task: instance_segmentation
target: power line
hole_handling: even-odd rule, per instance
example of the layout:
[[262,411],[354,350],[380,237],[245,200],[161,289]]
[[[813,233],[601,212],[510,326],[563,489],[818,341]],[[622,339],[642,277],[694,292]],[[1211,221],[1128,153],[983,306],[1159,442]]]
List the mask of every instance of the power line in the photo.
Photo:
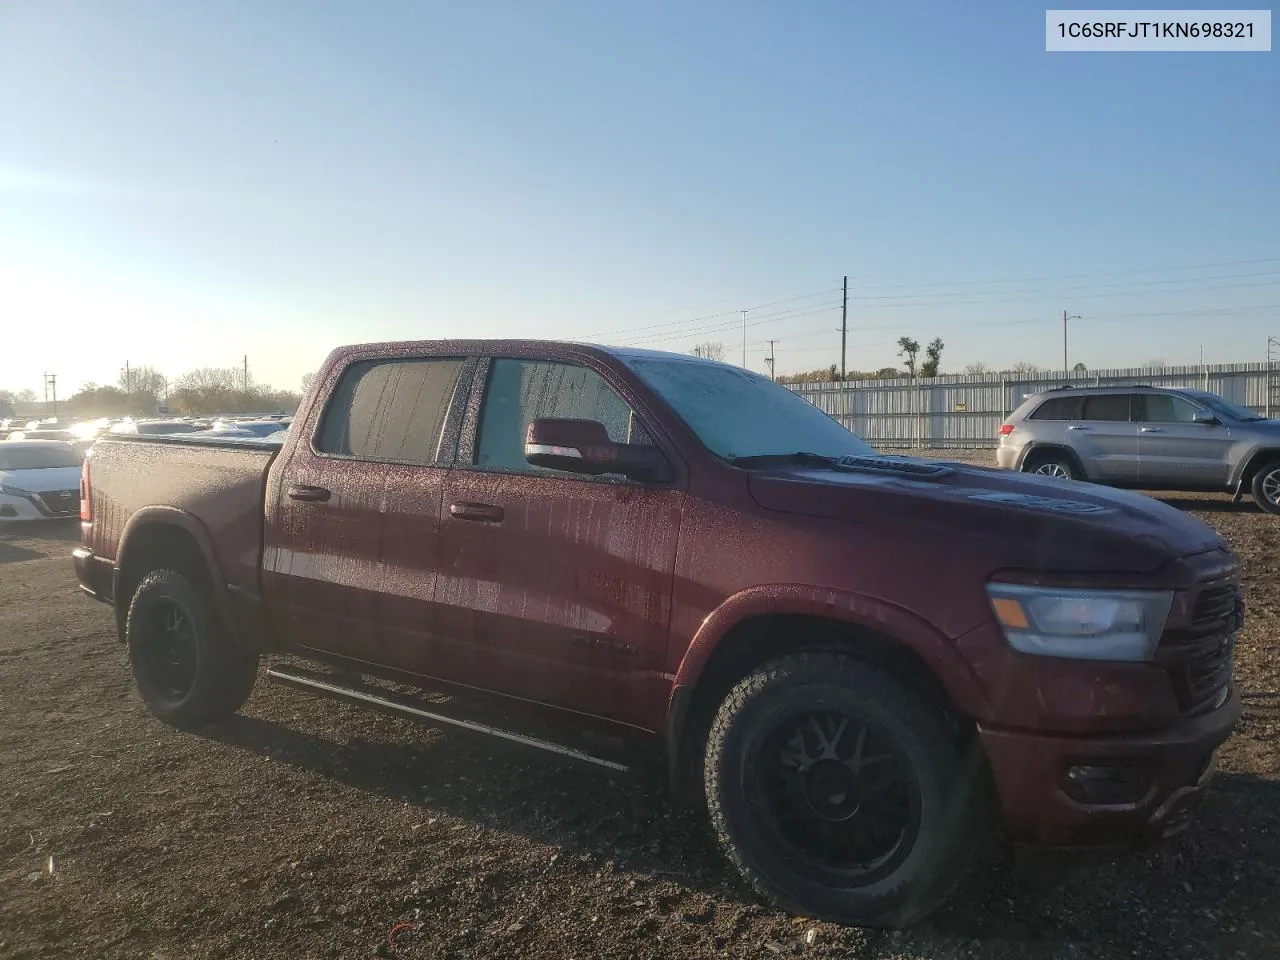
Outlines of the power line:
[[[1083,318],[1083,322],[1110,322],[1122,320],[1193,315],[1204,316],[1221,316],[1265,310],[1280,310],[1280,303],[1218,308],[1190,309],[1170,311],[1147,311],[1116,314],[1091,315]],[[964,327],[981,326],[1011,326],[1055,322],[1058,318],[1052,315],[1012,320],[981,320],[964,322]],[[823,328],[788,333],[788,340],[792,341],[820,335],[839,333],[839,328]],[[866,331],[901,329],[902,323],[861,325],[852,330],[856,333]],[[958,334],[964,330],[955,330]]]
[[[1225,267],[1280,263],[1280,257],[1273,257],[1186,265],[1013,278],[1001,278],[978,280],[927,281],[884,284],[858,284],[861,291],[933,288],[971,287],[1107,277],[1119,277],[1180,271],[1207,270]],[[1044,292],[1051,296],[1106,288],[1137,287],[1175,283],[1197,283],[1272,275],[1276,271],[1262,271],[1253,273],[1203,277],[1181,277],[1136,281],[1125,284],[1090,284],[1069,288],[1050,288]],[[592,341],[666,329],[739,315],[742,308],[636,327],[620,328],[580,338]],[[992,304],[1035,300],[1034,291],[1008,291],[1020,294],[1011,298],[892,304],[886,303],[881,305],[926,307]],[[892,296],[863,293],[853,298],[857,302],[879,302],[891,300],[917,300],[928,297],[952,297],[954,293],[943,290],[936,293],[902,294]],[[745,308],[751,311],[812,299],[831,293],[842,293],[841,288],[827,289],[758,304]],[[997,295],[1006,291],[972,291],[971,296]],[[664,313],[678,313],[678,308],[635,315],[641,317]],[[1235,288],[1227,286],[1201,288],[1208,290]],[[1189,288],[1165,292],[1189,292]],[[1092,294],[1091,298],[1108,295]]]
[[[626,344],[636,346],[644,344],[666,342],[685,339],[710,333],[725,332],[735,329],[739,326],[735,320],[727,323],[692,329],[666,334],[627,339]],[[812,309],[793,311],[785,311],[779,314],[752,320],[744,325],[751,327],[809,316],[838,309],[840,304],[832,304]]]
[[1225,261],[1206,264],[1145,268],[1131,270],[1092,272],[1031,277],[982,280],[935,281],[925,282],[908,282],[889,284],[859,284],[864,289],[889,289],[914,287],[961,286],[1032,282],[1077,279],[1099,276],[1129,276],[1139,274],[1167,272],[1182,270],[1214,269],[1218,267],[1241,266],[1268,263],[1280,263],[1280,256],[1249,260]]
[[[1270,270],[1235,274],[1189,278],[1184,277],[1130,282],[1115,284],[1093,284],[1064,287],[1048,287],[1037,290],[1008,291],[1029,295],[1039,293],[1054,295],[1103,289],[1127,289],[1175,283],[1195,283],[1239,279],[1280,276],[1280,270]],[[913,299],[919,297],[949,297],[951,292],[933,293],[861,296],[853,299],[867,302],[875,301]],[[987,292],[980,291],[969,295],[976,296],[984,296]],[[993,296],[1005,291],[989,291]]]
[[[598,339],[604,337],[640,332],[707,320],[739,315],[742,308],[722,312],[639,327],[614,330],[592,335],[584,339]],[[758,304],[745,308],[749,311],[753,311],[814,298],[839,291],[835,288]]]
[[[1280,284],[1280,273],[1276,273],[1277,279],[1252,283],[1181,287],[1162,290],[1155,294],[1144,291],[1119,291],[1108,293],[1071,293],[1067,291],[1059,291],[1064,295],[1069,295],[1073,299],[1103,299],[1144,295],[1161,295],[1173,293],[1190,293],[1275,286]],[[941,300],[930,302],[896,302],[890,303],[878,302],[874,305],[881,309],[929,309],[943,307],[998,304],[1050,300],[1060,292],[1030,294],[1022,296],[993,299]],[[903,296],[902,301],[909,299]]]

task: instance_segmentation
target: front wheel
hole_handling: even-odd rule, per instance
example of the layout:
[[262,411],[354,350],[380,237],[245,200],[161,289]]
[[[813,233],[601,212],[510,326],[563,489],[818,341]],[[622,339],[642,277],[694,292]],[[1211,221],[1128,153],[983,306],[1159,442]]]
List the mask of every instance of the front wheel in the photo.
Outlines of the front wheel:
[[840,654],[816,653],[779,658],[742,680],[722,703],[709,736],[704,774],[711,821],[724,850],[751,885],[773,903],[793,913],[843,923],[897,928],[918,921],[941,904],[965,874],[983,834],[984,807],[975,788],[977,779],[953,730],[907,686],[873,666]]
[[256,679],[258,656],[227,642],[203,596],[183,574],[170,570],[157,570],[143,578],[129,604],[125,633],[129,659],[136,685],[149,710],[161,719],[176,726],[193,727],[213,722],[235,713],[248,697]]
[[1254,499],[1261,509],[1271,514],[1280,514],[1280,460],[1273,460],[1263,465],[1253,476],[1251,490]]

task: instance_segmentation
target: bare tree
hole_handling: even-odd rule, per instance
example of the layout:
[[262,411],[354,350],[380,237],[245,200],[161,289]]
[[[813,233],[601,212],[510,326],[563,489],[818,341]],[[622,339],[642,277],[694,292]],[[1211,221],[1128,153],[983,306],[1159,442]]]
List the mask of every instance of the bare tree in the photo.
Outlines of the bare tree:
[[316,374],[313,372],[305,373],[301,378],[301,389],[303,394],[309,392],[315,379]]
[[1038,366],[1026,361],[1019,361],[1008,371],[1017,374],[1025,374],[1035,372],[1039,370]]
[[978,361],[966,365],[964,372],[970,376],[982,376],[988,373],[989,369],[985,363]]
[[926,359],[920,367],[920,372],[923,377],[934,377],[938,375],[941,357],[945,344],[940,338],[935,338],[925,347]]
[[899,348],[898,355],[903,360],[909,376],[915,377],[917,372],[917,358],[920,348],[919,342],[907,336],[903,336],[898,339],[897,344]]
[[38,397],[35,391],[30,389],[25,389],[17,392],[14,396],[15,403],[26,404],[36,403]]
[[717,361],[723,361],[725,356],[725,352],[723,344],[719,342],[712,342],[708,341],[695,346],[691,352],[696,356]]
[[1144,365],[1149,368],[1162,368],[1166,366],[1166,360],[1158,358],[1149,360]]
[[1079,374],[1087,373],[1087,366],[1082,362],[1078,362],[1072,366],[1072,372]]
[[184,413],[195,414],[229,413],[240,412],[246,407],[246,393],[242,388],[242,372],[235,368],[198,368],[183,375],[177,379],[171,398]]
[[119,387],[127,393],[147,393],[158,398],[166,395],[168,386],[167,378],[152,366],[148,365],[121,369],[118,380]]

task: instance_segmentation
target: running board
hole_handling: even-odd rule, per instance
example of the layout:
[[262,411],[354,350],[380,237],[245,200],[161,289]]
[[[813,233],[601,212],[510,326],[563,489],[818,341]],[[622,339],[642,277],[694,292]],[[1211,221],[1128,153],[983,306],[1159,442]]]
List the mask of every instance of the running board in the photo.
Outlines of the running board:
[[485,723],[424,708],[414,703],[412,698],[375,688],[344,686],[323,675],[272,667],[265,674],[272,681],[318,695],[413,719],[423,723],[446,725],[598,766],[620,773],[627,773],[631,767],[557,742],[504,729]]

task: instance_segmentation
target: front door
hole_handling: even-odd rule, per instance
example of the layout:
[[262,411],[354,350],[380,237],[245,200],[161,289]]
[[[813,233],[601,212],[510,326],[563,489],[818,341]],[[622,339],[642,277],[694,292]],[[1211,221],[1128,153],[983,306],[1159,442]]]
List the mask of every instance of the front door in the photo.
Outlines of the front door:
[[1230,428],[1220,423],[1198,423],[1192,418],[1201,409],[1185,398],[1170,394],[1150,394],[1135,396],[1135,417],[1139,426],[1140,481],[1153,487],[1194,487],[1221,488],[1227,485],[1229,477],[1228,449],[1231,442]]
[[499,357],[491,362],[469,463],[458,463],[447,479],[442,507],[438,591],[440,635],[461,641],[455,669],[475,686],[620,722],[642,725],[670,690],[662,672],[670,617],[675,557],[684,492],[677,485],[641,484],[614,477],[589,477],[531,466],[523,457],[528,423],[539,417],[583,418],[602,422],[614,442],[653,442],[632,410],[598,372],[577,364]]
[[1091,394],[1084,396],[1080,419],[1067,424],[1067,442],[1080,458],[1090,479],[1115,483],[1137,483],[1139,474],[1138,426],[1130,420],[1131,396],[1127,393]]
[[264,589],[271,597],[276,634],[291,647],[363,663],[424,672],[431,659],[436,554],[441,499],[452,451],[445,425],[461,419],[463,372],[474,364],[459,358],[357,360],[344,370],[311,443],[299,442],[269,492],[263,570]]

